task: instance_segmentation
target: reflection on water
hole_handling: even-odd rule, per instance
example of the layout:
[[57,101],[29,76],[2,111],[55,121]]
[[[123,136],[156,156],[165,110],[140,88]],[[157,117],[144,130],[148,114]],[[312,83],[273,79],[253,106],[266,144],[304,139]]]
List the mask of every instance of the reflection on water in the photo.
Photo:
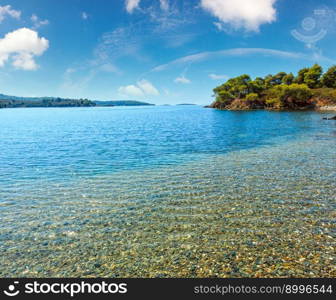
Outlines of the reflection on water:
[[117,277],[181,277],[304,276],[308,277],[335,276],[335,240],[336,236],[335,209],[336,141],[332,134],[334,123],[320,121],[321,116],[314,113],[221,112],[193,107],[170,108],[30,110],[0,111],[0,160],[0,212],[1,220],[0,241],[0,276]]

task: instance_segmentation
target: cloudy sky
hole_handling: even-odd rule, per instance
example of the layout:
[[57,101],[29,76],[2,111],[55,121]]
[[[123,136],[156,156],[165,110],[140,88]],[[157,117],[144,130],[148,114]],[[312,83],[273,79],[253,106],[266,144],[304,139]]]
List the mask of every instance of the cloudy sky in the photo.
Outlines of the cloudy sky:
[[230,77],[245,73],[255,76],[262,76],[280,71],[295,72],[300,68],[319,62],[325,69],[336,62],[336,0],[127,0],[6,0],[0,0],[0,93],[23,96],[53,96],[109,100],[118,99],[132,99],[143,100],[158,104],[190,102],[204,104],[211,102],[212,89]]

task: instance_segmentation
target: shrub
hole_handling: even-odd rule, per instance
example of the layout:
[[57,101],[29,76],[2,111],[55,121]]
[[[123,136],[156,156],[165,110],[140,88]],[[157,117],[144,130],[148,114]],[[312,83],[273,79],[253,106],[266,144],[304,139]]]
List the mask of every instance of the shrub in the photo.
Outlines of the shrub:
[[269,90],[266,96],[266,103],[269,107],[277,109],[284,108],[294,109],[298,106],[304,107],[310,104],[309,100],[311,99],[312,93],[310,89],[304,84],[294,84],[290,85],[282,85],[276,86]]
[[293,85],[286,86],[283,88],[282,95],[282,100],[287,104],[291,103],[298,104],[303,104],[308,103],[308,100],[312,97],[312,93],[310,89],[304,84],[291,84]]
[[246,96],[246,101],[252,103],[257,102],[259,99],[259,95],[255,93],[251,93]]
[[279,98],[270,98],[266,100],[266,107],[273,109],[281,109],[283,108],[283,104]]
[[319,88],[321,89],[317,89],[313,90],[313,97],[318,101],[319,101],[332,104],[336,104],[336,90],[332,88]]

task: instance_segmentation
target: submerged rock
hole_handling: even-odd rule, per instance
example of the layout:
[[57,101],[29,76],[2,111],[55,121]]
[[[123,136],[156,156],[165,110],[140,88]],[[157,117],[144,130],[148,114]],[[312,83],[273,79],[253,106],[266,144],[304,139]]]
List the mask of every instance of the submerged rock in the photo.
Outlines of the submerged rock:
[[324,117],[323,120],[336,120],[336,116],[329,118],[328,117]]

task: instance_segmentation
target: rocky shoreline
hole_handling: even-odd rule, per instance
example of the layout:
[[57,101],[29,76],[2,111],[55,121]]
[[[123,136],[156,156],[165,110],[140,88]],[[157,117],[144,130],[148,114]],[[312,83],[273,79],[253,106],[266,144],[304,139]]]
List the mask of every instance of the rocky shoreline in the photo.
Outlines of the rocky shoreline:
[[326,117],[322,119],[326,120],[336,120],[336,116],[330,118]]
[[326,105],[328,106],[323,106],[318,108],[318,111],[325,112],[330,112],[328,111],[332,112],[336,112],[336,105]]
[[216,101],[209,105],[204,106],[204,108],[211,108],[220,110],[241,111],[259,110],[280,111],[295,111],[312,110],[320,112],[336,112],[336,105],[331,105],[321,106],[312,104],[300,107],[299,106],[291,109],[283,108],[284,109],[276,108],[278,109],[267,107],[265,107],[261,105],[258,105],[252,106],[244,104],[244,103],[243,99],[236,99],[229,105],[224,106],[217,102]]
[[[236,107],[238,106],[232,107],[233,106],[229,107],[222,108],[224,107],[218,107],[217,103],[215,102],[210,105],[204,106],[204,108],[211,108],[220,110],[237,111],[246,111],[259,110],[280,111],[290,111],[288,110],[282,109],[284,110],[276,109],[266,109],[263,107],[247,108],[249,107]],[[332,112],[336,112],[336,106],[330,105],[329,106],[313,107],[312,106],[299,108],[290,110],[291,111],[296,111],[311,110],[323,113]],[[336,120],[336,115],[332,117],[324,117],[323,120]]]

